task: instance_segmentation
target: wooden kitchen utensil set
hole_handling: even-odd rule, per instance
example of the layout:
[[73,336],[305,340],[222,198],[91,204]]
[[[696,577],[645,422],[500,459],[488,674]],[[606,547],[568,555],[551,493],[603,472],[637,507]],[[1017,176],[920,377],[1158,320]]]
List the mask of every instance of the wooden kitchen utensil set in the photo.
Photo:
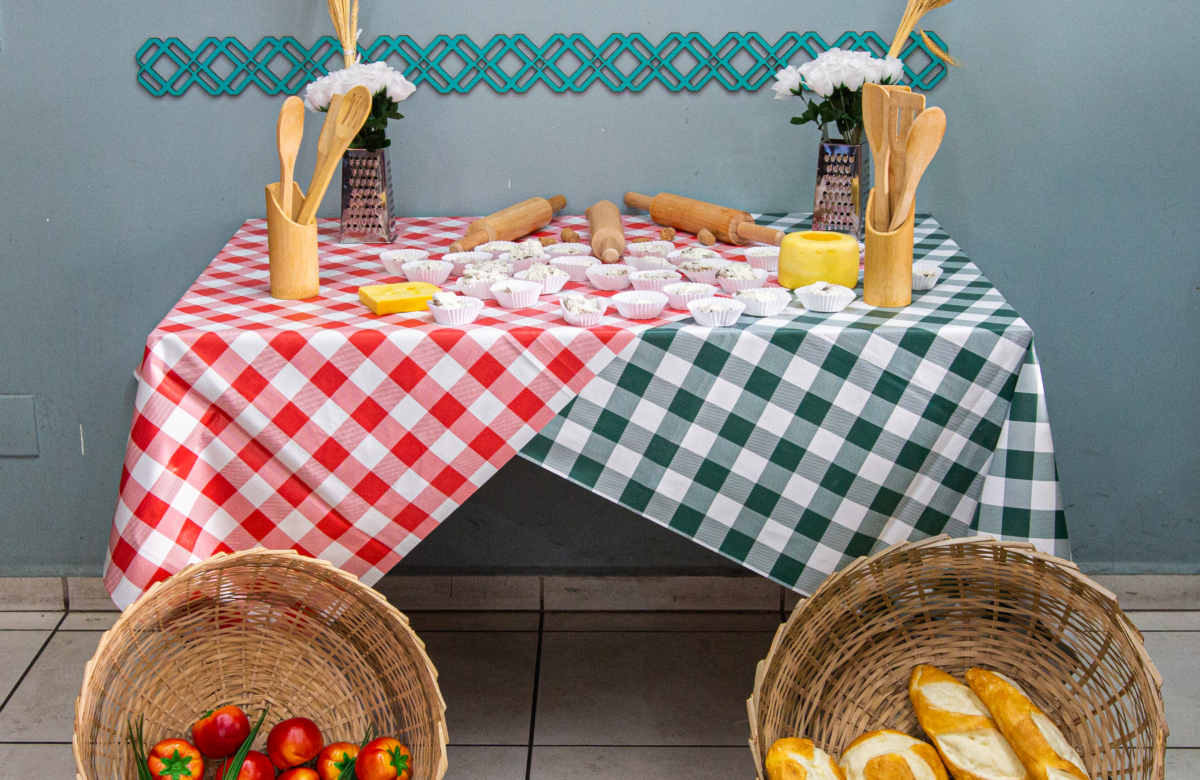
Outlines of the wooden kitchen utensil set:
[[866,222],[866,248],[863,301],[869,305],[892,308],[911,304],[915,206],[915,193],[921,178],[940,145],[946,129],[946,117],[940,108],[926,108],[924,96],[911,93],[907,87],[883,86],[869,83],[864,85],[863,102],[864,126],[873,157],[876,186],[869,197]]

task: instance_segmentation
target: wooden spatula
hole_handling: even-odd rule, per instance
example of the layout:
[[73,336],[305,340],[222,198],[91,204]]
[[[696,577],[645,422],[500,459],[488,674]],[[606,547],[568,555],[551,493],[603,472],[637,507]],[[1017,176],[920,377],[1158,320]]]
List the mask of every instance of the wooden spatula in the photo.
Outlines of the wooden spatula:
[[905,187],[906,151],[908,136],[915,118],[925,109],[925,97],[907,90],[885,87],[888,94],[887,122],[888,126],[889,162],[888,190],[890,203],[889,208],[893,221],[895,217],[898,200]]
[[915,120],[910,131],[906,151],[907,165],[904,190],[901,194],[891,220],[889,232],[899,229],[904,223],[914,200],[917,187],[928,165],[935,155],[943,139],[946,127],[946,117],[941,109],[935,107],[922,112]]
[[865,83],[863,95],[863,112],[864,126],[871,152],[873,165],[876,196],[873,200],[873,213],[868,217],[873,220],[874,229],[879,232],[887,232],[886,227],[890,221],[890,203],[888,195],[888,155],[890,147],[887,138],[887,116],[888,93],[882,86],[871,83]]
[[[365,122],[370,112],[371,100],[370,91],[364,86],[360,85],[351,89],[342,99],[335,113],[332,102],[318,144],[318,165],[305,197],[305,202],[297,220],[299,225],[307,225],[312,221],[329,184],[338,162]],[[327,134],[327,129],[332,121],[332,127]]]
[[292,202],[294,167],[303,136],[305,107],[303,101],[298,97],[292,96],[287,99],[280,110],[277,126],[277,145],[280,161],[280,191],[282,200],[281,204],[284,215],[289,219],[293,216]]

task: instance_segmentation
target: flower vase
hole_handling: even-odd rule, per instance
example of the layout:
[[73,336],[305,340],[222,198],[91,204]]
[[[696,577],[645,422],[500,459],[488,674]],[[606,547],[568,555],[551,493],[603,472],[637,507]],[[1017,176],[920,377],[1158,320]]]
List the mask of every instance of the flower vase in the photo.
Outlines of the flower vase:
[[822,138],[819,149],[812,229],[818,231],[831,231],[849,234],[861,242],[865,236],[865,215],[871,188],[870,149],[867,143],[851,144],[841,140]]
[[344,155],[342,165],[342,190],[339,244],[391,244],[395,238],[395,218],[388,148],[376,150],[348,149]]

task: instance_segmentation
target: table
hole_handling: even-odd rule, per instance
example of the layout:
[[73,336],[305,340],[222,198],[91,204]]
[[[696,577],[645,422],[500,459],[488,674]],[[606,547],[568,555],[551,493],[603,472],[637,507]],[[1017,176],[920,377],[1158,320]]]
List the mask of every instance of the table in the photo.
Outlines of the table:
[[[612,315],[590,330],[566,327],[550,297],[535,309],[508,312],[491,303],[475,324],[464,329],[438,328],[428,313],[375,317],[359,304],[357,286],[387,281],[374,247],[336,245],[336,221],[320,221],[322,296],[289,303],[269,298],[265,221],[249,220],[148,338],[107,557],[105,584],[122,608],[155,582],[213,553],[259,546],[294,549],[326,559],[373,584],[512,456],[519,454],[791,587],[807,593],[843,562],[901,539],[984,533],[1032,542],[1041,549],[1067,558],[1069,547],[1033,333],[930,216],[919,216],[915,256],[942,264],[942,282],[904,310],[877,310],[858,302],[838,315],[815,314],[791,307],[777,317],[716,329],[697,327],[686,313],[665,311],[662,319],[637,324]],[[398,243],[440,251],[462,233],[468,218],[401,219]],[[808,226],[802,215],[769,215],[757,221],[789,230]],[[626,217],[627,237],[654,236],[658,230],[644,217]],[[583,217],[563,217],[538,235],[587,229]],[[740,257],[740,249],[717,245],[725,257]]]

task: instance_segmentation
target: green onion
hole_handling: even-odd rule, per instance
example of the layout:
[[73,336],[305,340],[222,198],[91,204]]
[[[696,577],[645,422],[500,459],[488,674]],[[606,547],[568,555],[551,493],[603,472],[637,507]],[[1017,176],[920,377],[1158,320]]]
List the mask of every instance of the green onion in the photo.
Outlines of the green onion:
[[264,720],[270,709],[270,705],[267,706],[250,732],[247,738],[226,766],[227,768],[223,775],[223,780],[236,780],[247,756]]
[[[342,767],[337,780],[355,780],[355,770],[357,755],[353,758],[349,759],[347,763]],[[366,733],[360,745],[360,751],[371,741],[373,734],[373,724],[368,726]]]
[[144,716],[139,718],[136,730],[131,720],[127,720],[128,726],[128,739],[135,755],[135,762],[139,780],[153,780],[153,776],[149,769],[147,755],[145,750],[143,729],[144,723]]

